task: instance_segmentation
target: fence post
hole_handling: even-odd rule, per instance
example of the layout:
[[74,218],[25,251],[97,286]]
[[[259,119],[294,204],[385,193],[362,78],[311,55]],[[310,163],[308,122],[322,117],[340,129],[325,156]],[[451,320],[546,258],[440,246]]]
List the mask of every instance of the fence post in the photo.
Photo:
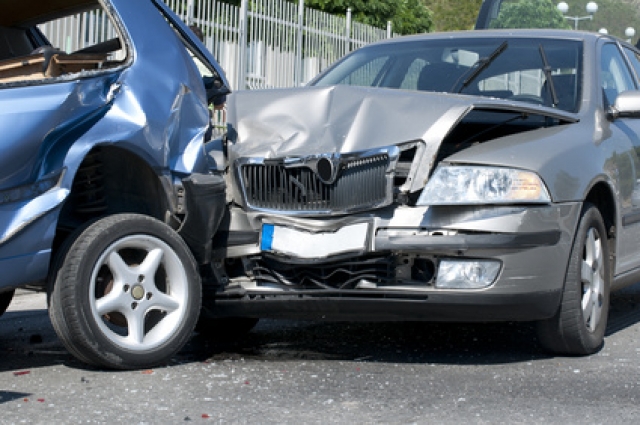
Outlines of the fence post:
[[186,18],[188,18],[184,21],[188,24],[186,25],[191,25],[195,24],[194,19],[194,0],[188,0],[187,3],[187,7]]
[[247,31],[248,9],[248,0],[242,0],[241,4],[239,20],[239,42],[238,67],[238,72],[237,76],[238,80],[238,90],[244,90],[246,87],[246,76],[247,72],[246,68],[247,52]]
[[303,42],[304,20],[304,0],[299,0],[298,15],[298,23],[296,45],[296,60],[294,76],[294,86],[296,87],[300,86],[302,79],[302,46]]
[[351,8],[347,8],[346,18],[345,39],[345,54],[350,52],[351,42],[351,36],[352,12]]
[[393,22],[389,21],[387,23],[387,39],[393,38],[392,37],[392,23]]

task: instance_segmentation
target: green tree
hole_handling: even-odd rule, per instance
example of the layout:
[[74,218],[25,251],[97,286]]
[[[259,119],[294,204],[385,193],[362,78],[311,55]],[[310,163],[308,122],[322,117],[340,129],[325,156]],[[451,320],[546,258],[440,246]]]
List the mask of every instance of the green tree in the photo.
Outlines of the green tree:
[[[394,32],[401,34],[411,34],[431,31],[433,26],[432,14],[425,4],[424,0],[305,0],[305,6],[320,10],[332,14],[346,16],[347,9],[351,8],[353,17],[356,21],[383,29],[387,27],[387,22],[391,21]],[[239,7],[241,0],[219,0]],[[297,4],[298,0],[288,0]]]
[[569,24],[564,18],[557,8],[555,3],[551,0],[519,0],[515,1],[505,1],[502,6],[498,18],[492,24],[492,28],[554,28],[567,29],[571,28]]
[[473,29],[475,24],[482,0],[424,0],[426,5],[433,13],[434,31],[444,31],[467,30]]
[[349,7],[354,19],[359,22],[381,28],[387,28],[387,22],[391,21],[394,32],[401,34],[413,34],[431,31],[433,24],[432,15],[423,0],[305,0],[305,5],[329,13],[339,15],[345,15]]

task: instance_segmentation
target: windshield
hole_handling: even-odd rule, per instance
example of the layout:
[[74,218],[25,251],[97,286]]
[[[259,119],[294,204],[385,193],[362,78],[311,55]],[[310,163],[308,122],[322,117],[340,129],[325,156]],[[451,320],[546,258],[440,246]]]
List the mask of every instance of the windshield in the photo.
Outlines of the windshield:
[[477,36],[469,39],[417,40],[404,40],[365,47],[346,57],[312,83],[316,86],[349,85],[465,94],[500,98],[539,104],[574,112],[579,104],[581,73],[582,43],[578,41],[525,38],[510,39],[508,43],[495,38],[481,38]]

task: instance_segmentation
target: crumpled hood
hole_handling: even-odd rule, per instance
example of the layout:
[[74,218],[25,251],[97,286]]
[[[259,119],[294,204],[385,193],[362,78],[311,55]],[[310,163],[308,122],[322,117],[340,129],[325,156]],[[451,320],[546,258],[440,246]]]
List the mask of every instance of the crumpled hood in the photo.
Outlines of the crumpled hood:
[[228,120],[230,132],[229,161],[242,157],[263,157],[267,158],[303,156],[317,154],[355,152],[421,139],[430,144],[438,145],[447,133],[472,109],[512,110],[518,112],[541,114],[570,122],[577,121],[576,115],[566,112],[525,103],[462,95],[349,86],[330,86],[236,92],[230,99],[228,107]]

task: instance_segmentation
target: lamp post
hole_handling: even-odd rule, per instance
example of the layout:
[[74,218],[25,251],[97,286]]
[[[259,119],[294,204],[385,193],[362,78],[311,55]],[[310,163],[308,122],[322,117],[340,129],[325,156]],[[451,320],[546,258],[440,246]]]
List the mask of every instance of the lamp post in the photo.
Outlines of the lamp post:
[[593,20],[593,15],[597,12],[598,8],[597,3],[593,2],[589,2],[586,6],[586,10],[589,15],[583,16],[568,16],[564,15],[569,11],[569,7],[567,3],[563,1],[563,2],[558,3],[557,8],[564,16],[564,18],[570,20],[574,21],[574,27],[577,31],[578,27],[579,21],[586,20]]
[[634,28],[632,27],[627,27],[625,30],[625,35],[627,38],[627,42],[631,43],[634,36],[635,36],[636,32]]

